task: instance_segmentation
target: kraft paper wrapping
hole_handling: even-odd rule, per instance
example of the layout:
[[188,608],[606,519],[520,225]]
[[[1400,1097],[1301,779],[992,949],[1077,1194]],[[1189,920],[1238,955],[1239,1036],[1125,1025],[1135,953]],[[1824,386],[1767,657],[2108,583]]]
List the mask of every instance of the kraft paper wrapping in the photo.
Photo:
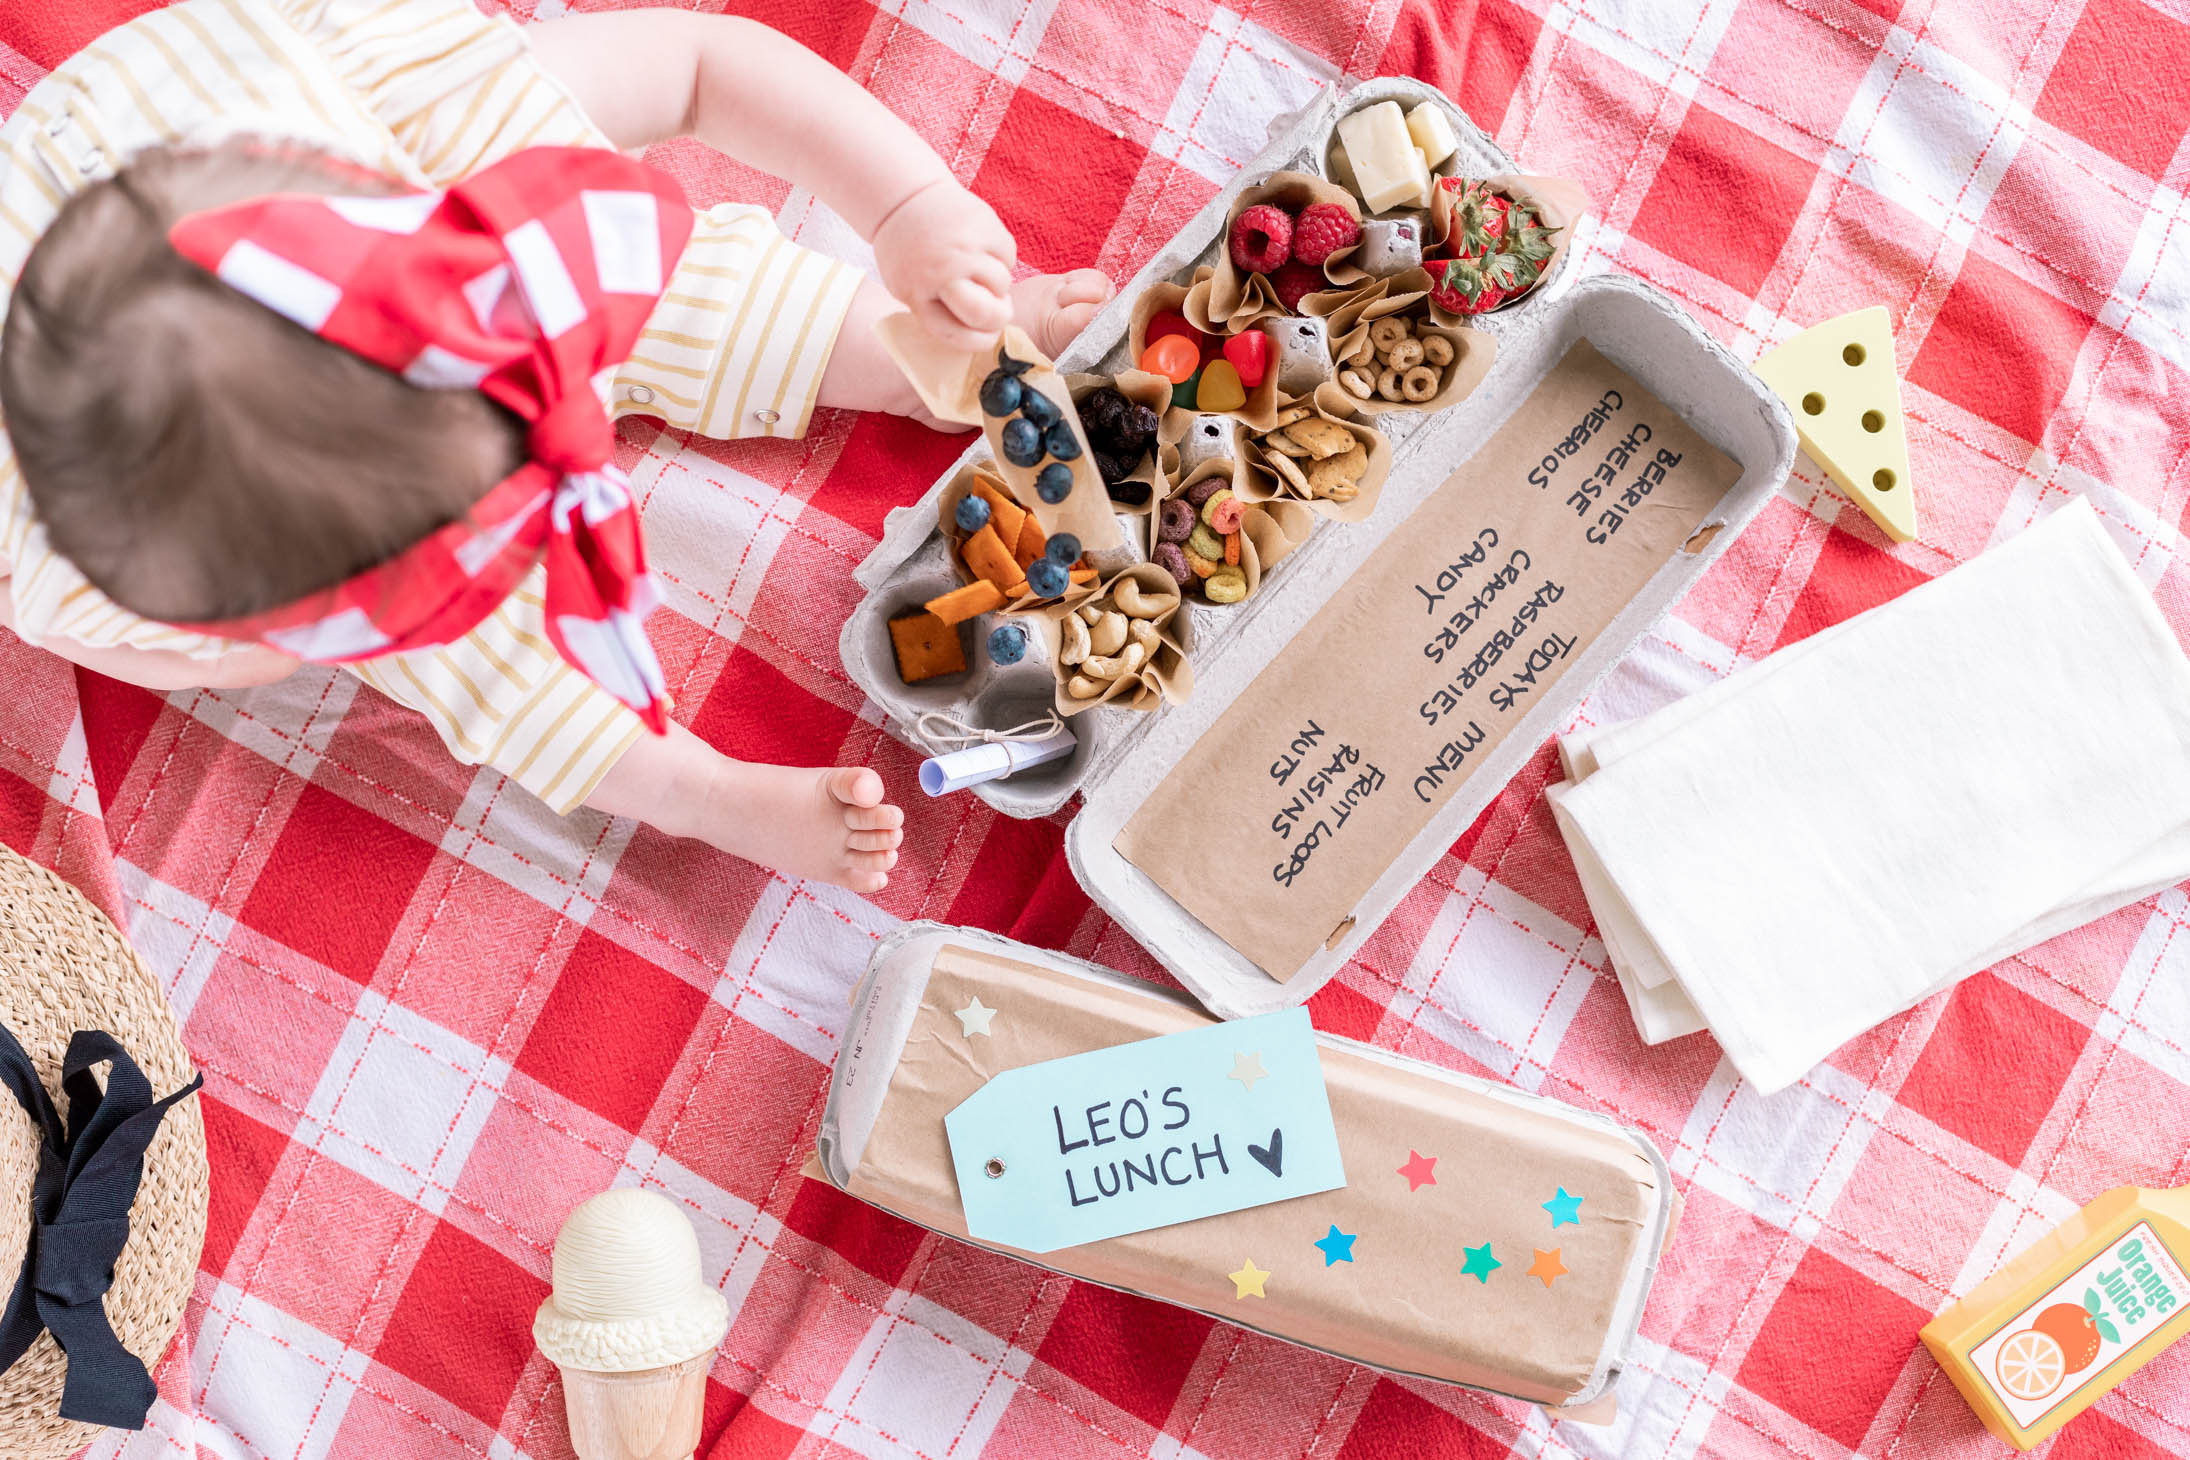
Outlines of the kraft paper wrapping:
[[1491,751],[1684,542],[1737,479],[1740,468],[1582,339],[1486,444],[1407,519],[1178,762],[1117,836],[1114,846],[1188,912],[1273,977],[1287,980],[1350,918],[1362,897]]
[[996,348],[971,353],[941,344],[906,311],[885,315],[873,325],[875,334],[934,416],[944,421],[981,427],[992,455],[991,471],[1008,485],[1012,498],[1030,511],[1048,536],[1067,531],[1080,539],[1084,550],[1094,553],[1120,546],[1123,537],[1064,379],[1017,325],[1005,329],[999,345],[1014,359],[1033,363],[1021,378],[1056,404],[1078,438],[1081,452],[1072,463],[1073,489],[1060,504],[1041,502],[1033,484],[1038,468],[1020,468],[1004,460],[1000,445],[1001,422],[985,419],[978,402],[981,383],[996,366]]
[[[1189,1306],[1354,1360],[1555,1405],[1587,1388],[1604,1352],[1622,1286],[1634,1264],[1645,1262],[1658,1198],[1654,1168],[1635,1144],[1614,1132],[1566,1120],[1326,1043],[1321,1060],[1348,1180],[1344,1189],[1027,1257],[1062,1272]],[[870,1138],[845,1188],[853,1195],[949,1235],[965,1236],[943,1117],[999,1071],[1213,1022],[1188,1006],[962,947],[941,949]],[[1357,1236],[1353,1261],[1326,1266],[1314,1243],[1332,1223]],[[953,1012],[975,996],[997,1011],[988,1037],[966,1039]],[[1238,1298],[1227,1274],[1249,1259],[1270,1273],[1263,1298]],[[1579,1224],[1553,1228],[1543,1205],[1560,1188],[1583,1197]],[[1463,1248],[1488,1242],[1501,1265],[1486,1283],[1462,1274]],[[1437,1157],[1435,1183],[1412,1191],[1398,1171],[1414,1152]],[[1566,1273],[1548,1285],[1526,1273],[1537,1249],[1558,1249]]]

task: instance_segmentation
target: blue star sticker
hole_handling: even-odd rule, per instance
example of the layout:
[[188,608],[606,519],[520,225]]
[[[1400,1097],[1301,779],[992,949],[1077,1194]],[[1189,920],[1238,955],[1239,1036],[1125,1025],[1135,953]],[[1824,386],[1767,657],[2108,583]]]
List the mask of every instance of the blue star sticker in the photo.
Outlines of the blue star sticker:
[[1487,1285],[1489,1273],[1503,1265],[1493,1257],[1491,1244],[1487,1241],[1479,1247],[1463,1247],[1466,1254],[1461,1276],[1474,1275],[1483,1283]]
[[1312,1244],[1324,1252],[1326,1268],[1340,1261],[1353,1262],[1352,1245],[1359,1234],[1344,1234],[1336,1225],[1332,1223],[1326,1236]]
[[1579,1224],[1578,1210],[1583,1198],[1579,1196],[1570,1196],[1562,1187],[1557,1188],[1557,1196],[1541,1205],[1551,1216],[1554,1229],[1563,1224]]

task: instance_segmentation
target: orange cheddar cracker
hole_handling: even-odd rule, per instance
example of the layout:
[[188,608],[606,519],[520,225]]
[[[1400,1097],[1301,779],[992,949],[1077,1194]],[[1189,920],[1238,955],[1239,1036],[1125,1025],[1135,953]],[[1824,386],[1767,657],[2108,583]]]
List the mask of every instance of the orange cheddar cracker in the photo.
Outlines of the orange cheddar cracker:
[[1031,513],[1027,513],[1016,545],[1015,558],[1022,570],[1046,552],[1048,536],[1041,528],[1039,523]]
[[1012,551],[1006,547],[993,520],[964,541],[960,550],[965,566],[979,578],[987,581],[1008,595],[1012,594],[1025,576]]
[[962,671],[967,667],[958,630],[931,612],[924,611],[888,620],[892,645],[901,679],[908,684]]
[[1002,607],[1008,600],[1000,587],[984,578],[928,601],[924,607],[946,625],[954,625]]
[[990,526],[994,528],[1000,541],[1009,549],[1016,550],[1028,513],[1007,495],[976,475],[972,485],[972,491],[991,507]]

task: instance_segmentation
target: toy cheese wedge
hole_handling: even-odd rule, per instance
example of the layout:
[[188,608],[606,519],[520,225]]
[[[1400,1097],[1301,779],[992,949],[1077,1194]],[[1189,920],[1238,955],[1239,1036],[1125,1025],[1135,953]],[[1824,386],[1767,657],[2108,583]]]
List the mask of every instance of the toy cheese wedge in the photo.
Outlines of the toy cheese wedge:
[[1881,305],[1819,323],[1761,357],[1754,371],[1790,406],[1803,448],[1824,468],[1831,480],[1895,541],[1913,541],[1918,529],[1889,314]]
[[[1645,1137],[1599,1116],[1312,1030],[1301,1009],[1220,1024],[1183,996],[1096,966],[977,931],[916,922],[883,939],[855,996],[808,1174],[927,1228],[1075,1277],[1180,1305],[1354,1362],[1516,1396],[1585,1422],[1603,1419],[1678,1205],[1664,1160]],[[969,1204],[980,1226],[990,1198],[1032,1171],[1056,1180],[1036,1196],[1062,1230],[1114,1232],[1042,1252],[967,1236]],[[1039,1136],[983,1163],[964,1128],[1006,1090],[1017,1108],[1004,1124]],[[1221,1127],[1226,1104],[1254,1108],[1253,1136]],[[1243,1206],[1202,1187],[1225,1181],[1269,1194]],[[1139,1202],[1146,1222],[1103,1214]]]

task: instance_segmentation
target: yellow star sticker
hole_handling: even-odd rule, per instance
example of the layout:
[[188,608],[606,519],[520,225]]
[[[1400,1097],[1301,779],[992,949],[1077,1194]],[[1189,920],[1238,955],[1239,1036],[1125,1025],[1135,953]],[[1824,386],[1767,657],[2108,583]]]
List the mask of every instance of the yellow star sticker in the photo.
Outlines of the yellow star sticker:
[[1264,1286],[1265,1280],[1271,1275],[1269,1271],[1257,1268],[1251,1258],[1246,1260],[1242,1268],[1228,1275],[1236,1287],[1235,1300],[1251,1297],[1266,1297]]
[[1551,1287],[1555,1278],[1568,1272],[1561,1260],[1562,1247],[1549,1250],[1533,1249],[1536,1261],[1527,1271],[1527,1275],[1539,1277],[1547,1288]]

